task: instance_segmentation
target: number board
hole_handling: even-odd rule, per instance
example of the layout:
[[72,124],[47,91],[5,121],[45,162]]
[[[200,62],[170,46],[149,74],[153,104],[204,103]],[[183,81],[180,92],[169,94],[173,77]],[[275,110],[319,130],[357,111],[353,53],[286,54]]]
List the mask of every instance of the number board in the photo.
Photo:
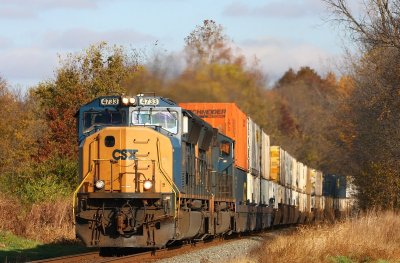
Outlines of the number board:
[[103,98],[100,100],[100,104],[104,106],[114,105],[118,105],[119,103],[119,98]]
[[159,104],[159,99],[157,98],[153,98],[141,97],[139,100],[139,104],[142,105],[150,105],[154,106]]

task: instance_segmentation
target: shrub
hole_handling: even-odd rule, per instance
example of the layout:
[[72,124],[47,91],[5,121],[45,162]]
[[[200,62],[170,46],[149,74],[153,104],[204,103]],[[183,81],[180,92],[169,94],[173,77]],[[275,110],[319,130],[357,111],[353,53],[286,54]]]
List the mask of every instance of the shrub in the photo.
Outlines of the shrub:
[[24,168],[21,169],[17,172],[9,173],[2,175],[0,179],[1,191],[5,194],[16,197],[21,200],[23,204],[31,204],[40,202],[53,201],[63,197],[70,196],[73,190],[77,185],[78,180],[77,171],[77,162],[59,157],[54,157],[56,158],[49,159],[42,163],[33,163]]

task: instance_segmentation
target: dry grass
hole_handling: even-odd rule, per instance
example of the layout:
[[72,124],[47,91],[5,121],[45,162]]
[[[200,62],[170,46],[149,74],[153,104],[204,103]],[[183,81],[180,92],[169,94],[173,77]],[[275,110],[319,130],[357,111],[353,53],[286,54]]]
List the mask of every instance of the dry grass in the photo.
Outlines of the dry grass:
[[46,243],[49,243],[61,240],[70,240],[75,239],[72,222],[72,214],[70,200],[59,200],[54,202],[35,204],[29,207],[22,206],[22,204],[15,200],[0,196],[0,230],[8,231],[16,235],[24,237]]
[[399,215],[393,212],[371,212],[363,216],[342,223],[338,223],[334,225],[312,226],[299,228],[295,233],[287,235],[280,235],[264,244],[262,248],[254,252],[260,262],[346,262],[347,259],[352,260],[347,262],[375,262],[379,260],[386,260],[390,262],[400,262],[400,219]]

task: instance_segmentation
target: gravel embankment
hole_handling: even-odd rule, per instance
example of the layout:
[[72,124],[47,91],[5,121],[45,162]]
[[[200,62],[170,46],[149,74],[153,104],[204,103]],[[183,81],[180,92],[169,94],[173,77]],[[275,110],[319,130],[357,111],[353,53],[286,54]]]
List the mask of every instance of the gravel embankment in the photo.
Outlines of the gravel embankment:
[[261,233],[263,234],[247,236],[237,240],[229,240],[223,244],[198,250],[169,258],[163,259],[155,262],[160,263],[204,263],[208,262],[212,263],[217,262],[241,262],[246,258],[247,262],[257,262],[257,255],[250,255],[250,252],[254,249],[258,248],[266,239],[270,239],[272,233]]

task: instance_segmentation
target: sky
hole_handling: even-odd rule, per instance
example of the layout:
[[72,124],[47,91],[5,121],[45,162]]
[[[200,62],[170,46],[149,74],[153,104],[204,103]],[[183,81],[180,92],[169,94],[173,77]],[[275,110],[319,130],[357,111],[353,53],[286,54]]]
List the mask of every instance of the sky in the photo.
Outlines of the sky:
[[156,44],[167,52],[180,55],[184,46],[184,38],[206,19],[211,19],[222,25],[226,33],[243,55],[251,59],[256,57],[265,75],[271,80],[277,79],[289,68],[297,69],[302,66],[310,66],[323,75],[330,70],[336,71],[337,62],[342,56],[344,43],[339,30],[334,23],[328,21],[329,13],[321,0],[240,0],[236,1],[220,0],[0,0],[0,76],[8,82],[10,86],[25,89],[40,82],[54,78],[55,71],[59,65],[59,57],[64,57],[69,53],[82,52],[92,44],[106,41],[111,44],[123,45],[128,48],[151,49]]

